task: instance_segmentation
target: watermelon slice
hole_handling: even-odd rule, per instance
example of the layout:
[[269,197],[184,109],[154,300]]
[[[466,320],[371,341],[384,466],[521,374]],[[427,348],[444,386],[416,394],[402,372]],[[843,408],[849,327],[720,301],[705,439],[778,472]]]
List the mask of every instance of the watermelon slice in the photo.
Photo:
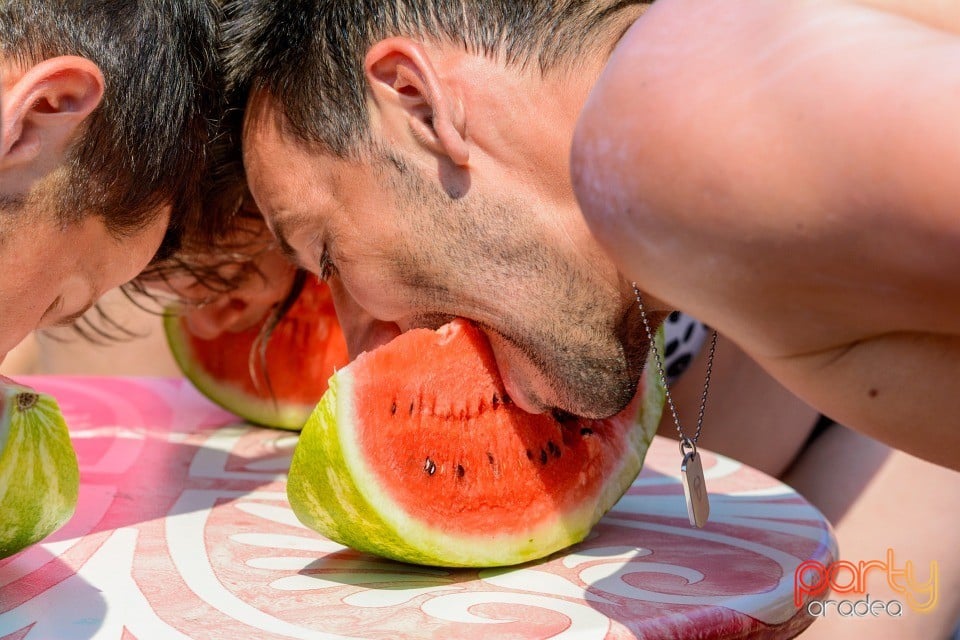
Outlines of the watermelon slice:
[[[243,419],[263,426],[299,430],[312,412],[325,390],[330,376],[349,361],[345,340],[336,316],[329,287],[315,278],[307,278],[299,296],[270,335],[265,354],[265,372],[251,366],[251,354],[255,349],[263,323],[239,332],[226,332],[209,341],[191,334],[185,318],[173,313],[167,314],[164,322],[168,343],[179,367],[196,388],[213,401]],[[254,352],[252,363],[259,365],[259,355]]]
[[416,564],[475,567],[511,565],[539,558],[580,541],[635,480],[658,424],[664,401],[664,388],[645,373],[632,405],[612,419],[594,420],[526,414],[507,398],[487,339],[474,325],[458,319],[437,331],[411,330],[384,346],[362,355],[330,380],[329,389],[304,428],[294,454],[287,487],[291,507],[303,523],[335,541],[369,553]]
[[49,395],[37,393],[6,378],[0,377],[0,558],[7,557],[44,538],[58,529],[72,517],[78,499],[79,483],[79,467],[66,425],[56,401]]

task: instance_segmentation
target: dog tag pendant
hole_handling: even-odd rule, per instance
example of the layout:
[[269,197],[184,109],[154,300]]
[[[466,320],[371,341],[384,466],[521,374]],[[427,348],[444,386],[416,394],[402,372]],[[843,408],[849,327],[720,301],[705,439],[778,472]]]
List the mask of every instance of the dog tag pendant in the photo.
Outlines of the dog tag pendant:
[[688,516],[691,526],[698,528],[702,528],[708,520],[710,509],[701,460],[696,450],[685,453],[681,467],[681,476],[686,502]]

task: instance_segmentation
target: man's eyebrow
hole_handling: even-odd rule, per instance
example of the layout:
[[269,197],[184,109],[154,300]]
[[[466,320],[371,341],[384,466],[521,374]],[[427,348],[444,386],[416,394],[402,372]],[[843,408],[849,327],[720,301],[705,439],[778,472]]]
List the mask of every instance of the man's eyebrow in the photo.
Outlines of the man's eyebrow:
[[[283,256],[296,265],[304,270],[311,271],[310,267],[302,262],[298,252],[293,248],[288,239],[289,234],[290,220],[275,220],[273,226],[273,232],[277,240],[279,248]],[[300,221],[295,219],[292,223],[296,224]]]

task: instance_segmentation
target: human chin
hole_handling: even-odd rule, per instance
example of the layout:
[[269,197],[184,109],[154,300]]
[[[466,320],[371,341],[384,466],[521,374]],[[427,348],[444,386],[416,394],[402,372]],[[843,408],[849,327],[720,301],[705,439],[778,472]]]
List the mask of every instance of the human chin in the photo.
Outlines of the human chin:
[[588,358],[581,361],[572,363],[566,362],[560,363],[561,371],[552,375],[556,394],[555,407],[567,413],[586,418],[600,419],[612,416],[623,410],[635,396],[639,382],[640,372],[634,372],[627,361],[623,358],[603,359]]

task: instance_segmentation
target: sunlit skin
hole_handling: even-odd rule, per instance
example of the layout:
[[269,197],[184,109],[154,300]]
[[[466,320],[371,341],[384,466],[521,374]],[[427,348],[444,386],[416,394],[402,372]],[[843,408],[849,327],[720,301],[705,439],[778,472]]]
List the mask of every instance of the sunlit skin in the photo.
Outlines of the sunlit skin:
[[960,17],[953,2],[800,2],[668,0],[654,4],[621,41],[585,108],[573,146],[573,176],[589,225],[623,270],[653,294],[715,326],[794,392],[832,417],[899,448],[944,465],[960,469],[960,394],[956,383],[960,350],[960,181],[956,176],[960,160]]
[[134,278],[148,264],[160,245],[169,220],[170,206],[159,205],[144,228],[120,238],[107,230],[96,212],[76,212],[76,221],[65,222],[57,211],[57,193],[71,187],[64,164],[71,145],[81,133],[85,118],[98,106],[103,95],[103,77],[99,69],[87,59],[64,55],[27,66],[8,60],[0,60],[0,125],[0,315],[0,359],[32,331],[73,322],[107,291]]
[[[458,315],[476,322],[489,338],[508,392],[517,404],[531,413],[557,409],[580,415],[605,417],[623,408],[633,394],[648,347],[630,286],[585,227],[569,179],[568,151],[576,116],[603,63],[604,55],[569,72],[543,76],[536,70],[503,67],[502,63],[449,46],[392,38],[376,44],[366,56],[371,133],[376,144],[358,160],[346,161],[293,139],[283,127],[283,117],[268,94],[255,95],[248,106],[244,140],[245,165],[251,193],[274,233],[298,263],[329,281],[352,354],[414,327],[435,327]],[[650,300],[654,323],[660,318],[655,301]]]
[[[223,246],[213,255],[191,257],[190,262],[205,273],[212,270],[215,277],[203,280],[186,271],[177,271],[160,281],[155,278],[144,282],[148,289],[162,297],[171,296],[177,303],[191,333],[203,339],[213,339],[226,332],[241,332],[263,322],[269,312],[283,301],[291,289],[297,268],[282,252],[256,211],[237,220],[237,229],[223,238]],[[248,209],[253,205],[245,203],[243,208]],[[232,260],[230,253],[239,258]]]
[[0,272],[0,358],[33,330],[71,324],[106,292],[136,277],[148,263],[159,246],[166,229],[168,214],[165,210],[157,214],[149,225],[135,236],[118,239],[109,233],[98,218],[91,216],[76,224],[64,227],[52,216],[31,221],[18,228],[4,228],[0,242],[0,262],[4,267]]
[[[945,598],[935,614],[903,620],[860,620],[855,624],[840,618],[818,622],[804,636],[831,638],[863,638],[948,637],[956,624],[959,599],[945,596],[960,592],[957,588],[957,554],[949,542],[955,518],[943,508],[956,502],[957,486],[946,471],[896,451],[884,465],[883,446],[837,426],[809,446],[806,441],[818,413],[775,382],[749,358],[722,337],[713,374],[702,444],[779,478],[787,471],[786,481],[825,513],[836,527],[845,557],[855,561],[881,556],[890,545],[905,557],[940,561]],[[552,154],[565,154],[566,146],[554,143],[549,121],[541,129],[540,112],[551,100],[537,102],[535,118],[521,104],[505,118],[544,136],[545,143],[530,135],[523,142],[534,147],[523,153],[543,152],[538,161],[548,168],[556,165]],[[341,319],[355,324],[348,332],[355,346],[382,342],[398,331],[396,324],[370,321],[370,316],[352,297],[341,303]],[[689,431],[699,405],[705,376],[702,353],[699,364],[672,388],[681,418]],[[675,268],[698,269],[712,278],[719,276],[702,247],[690,255],[677,250],[670,265],[658,265],[659,272]],[[658,159],[676,161],[668,168],[675,173],[698,158],[695,151],[674,152],[677,141],[685,140],[679,133],[676,139],[654,149]],[[621,165],[592,158],[601,171],[640,173],[640,165],[630,162]],[[624,121],[634,122],[648,116],[649,105],[629,105],[630,112],[622,115]],[[640,239],[627,226],[620,260],[626,261],[631,243]],[[228,318],[217,310],[204,307],[191,312],[208,315],[209,326],[217,327],[216,318]],[[715,24],[725,7],[707,6],[712,15],[701,20],[703,27]],[[251,308],[243,289],[231,294],[237,307]],[[668,415],[660,433],[674,438],[676,429]],[[684,41],[674,38],[662,47],[666,55]],[[669,186],[671,174],[656,176]],[[673,238],[660,236],[656,241],[670,244]],[[941,0],[942,7],[955,6],[953,0]],[[930,7],[913,5],[914,10],[922,13]],[[940,526],[931,528],[922,524],[936,521]],[[254,280],[254,290],[260,290],[262,283]],[[683,104],[672,106],[682,112]],[[376,335],[362,335],[367,329]]]

